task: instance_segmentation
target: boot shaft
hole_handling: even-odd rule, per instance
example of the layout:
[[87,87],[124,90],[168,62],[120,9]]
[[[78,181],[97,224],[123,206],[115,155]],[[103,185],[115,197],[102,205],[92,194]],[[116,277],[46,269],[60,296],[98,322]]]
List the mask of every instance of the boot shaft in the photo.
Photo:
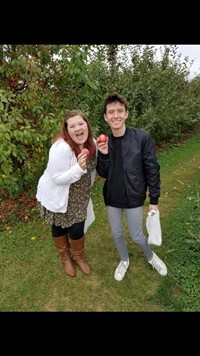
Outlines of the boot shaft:
[[55,237],[53,239],[54,243],[60,255],[62,263],[64,264],[64,267],[65,273],[71,276],[75,276],[76,274],[76,272],[72,263],[70,256],[70,245],[69,240],[67,235],[63,235],[65,236]]
[[87,275],[91,274],[91,269],[89,265],[86,262],[84,258],[84,235],[83,237],[77,240],[74,240],[70,239],[70,243],[72,251],[73,251],[74,259],[77,264],[83,273]]

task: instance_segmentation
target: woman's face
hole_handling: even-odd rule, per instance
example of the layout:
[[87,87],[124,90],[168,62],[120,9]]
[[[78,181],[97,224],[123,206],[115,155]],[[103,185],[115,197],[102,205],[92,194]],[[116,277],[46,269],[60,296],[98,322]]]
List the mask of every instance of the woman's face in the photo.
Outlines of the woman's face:
[[82,147],[88,138],[88,128],[87,124],[84,120],[80,115],[79,115],[72,117],[67,120],[67,128],[69,135],[74,142]]

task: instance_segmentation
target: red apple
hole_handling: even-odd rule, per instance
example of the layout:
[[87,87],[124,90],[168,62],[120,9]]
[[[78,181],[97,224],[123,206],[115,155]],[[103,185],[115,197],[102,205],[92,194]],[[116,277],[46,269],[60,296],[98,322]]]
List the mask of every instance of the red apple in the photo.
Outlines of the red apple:
[[98,144],[99,143],[103,143],[107,142],[108,138],[105,134],[100,134],[97,139]]
[[81,152],[82,153],[88,156],[90,152],[89,151],[87,148],[83,148]]

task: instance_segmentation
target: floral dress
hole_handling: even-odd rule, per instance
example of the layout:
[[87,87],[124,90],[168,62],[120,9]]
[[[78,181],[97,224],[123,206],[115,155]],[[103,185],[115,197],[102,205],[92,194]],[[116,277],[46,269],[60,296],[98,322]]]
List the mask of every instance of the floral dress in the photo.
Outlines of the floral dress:
[[88,160],[87,165],[87,173],[83,174],[81,178],[76,182],[71,184],[69,190],[69,197],[67,211],[66,213],[55,213],[46,209],[46,208],[42,206],[40,202],[37,203],[40,213],[41,217],[43,218],[46,223],[53,225],[60,226],[64,228],[72,226],[74,223],[78,223],[86,219],[87,215],[87,208],[90,197],[91,185],[91,173],[96,167],[96,154],[92,159]]

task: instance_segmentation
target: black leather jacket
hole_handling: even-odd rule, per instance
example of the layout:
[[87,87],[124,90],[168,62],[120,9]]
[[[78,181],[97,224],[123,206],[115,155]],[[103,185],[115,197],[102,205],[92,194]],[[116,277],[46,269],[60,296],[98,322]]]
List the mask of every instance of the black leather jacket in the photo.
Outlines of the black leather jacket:
[[[124,180],[126,187],[130,204],[134,207],[141,206],[143,205],[146,198],[147,188],[149,192],[150,204],[157,205],[160,194],[160,166],[157,160],[154,146],[150,134],[143,130],[127,127],[125,133],[122,139],[122,148],[123,166]],[[109,140],[108,144],[109,148],[109,153],[105,156],[98,150],[97,165],[97,171],[100,176],[106,179],[103,190],[105,204],[107,205],[107,202],[109,194],[110,177],[112,177],[113,145],[112,133],[108,134]]]

